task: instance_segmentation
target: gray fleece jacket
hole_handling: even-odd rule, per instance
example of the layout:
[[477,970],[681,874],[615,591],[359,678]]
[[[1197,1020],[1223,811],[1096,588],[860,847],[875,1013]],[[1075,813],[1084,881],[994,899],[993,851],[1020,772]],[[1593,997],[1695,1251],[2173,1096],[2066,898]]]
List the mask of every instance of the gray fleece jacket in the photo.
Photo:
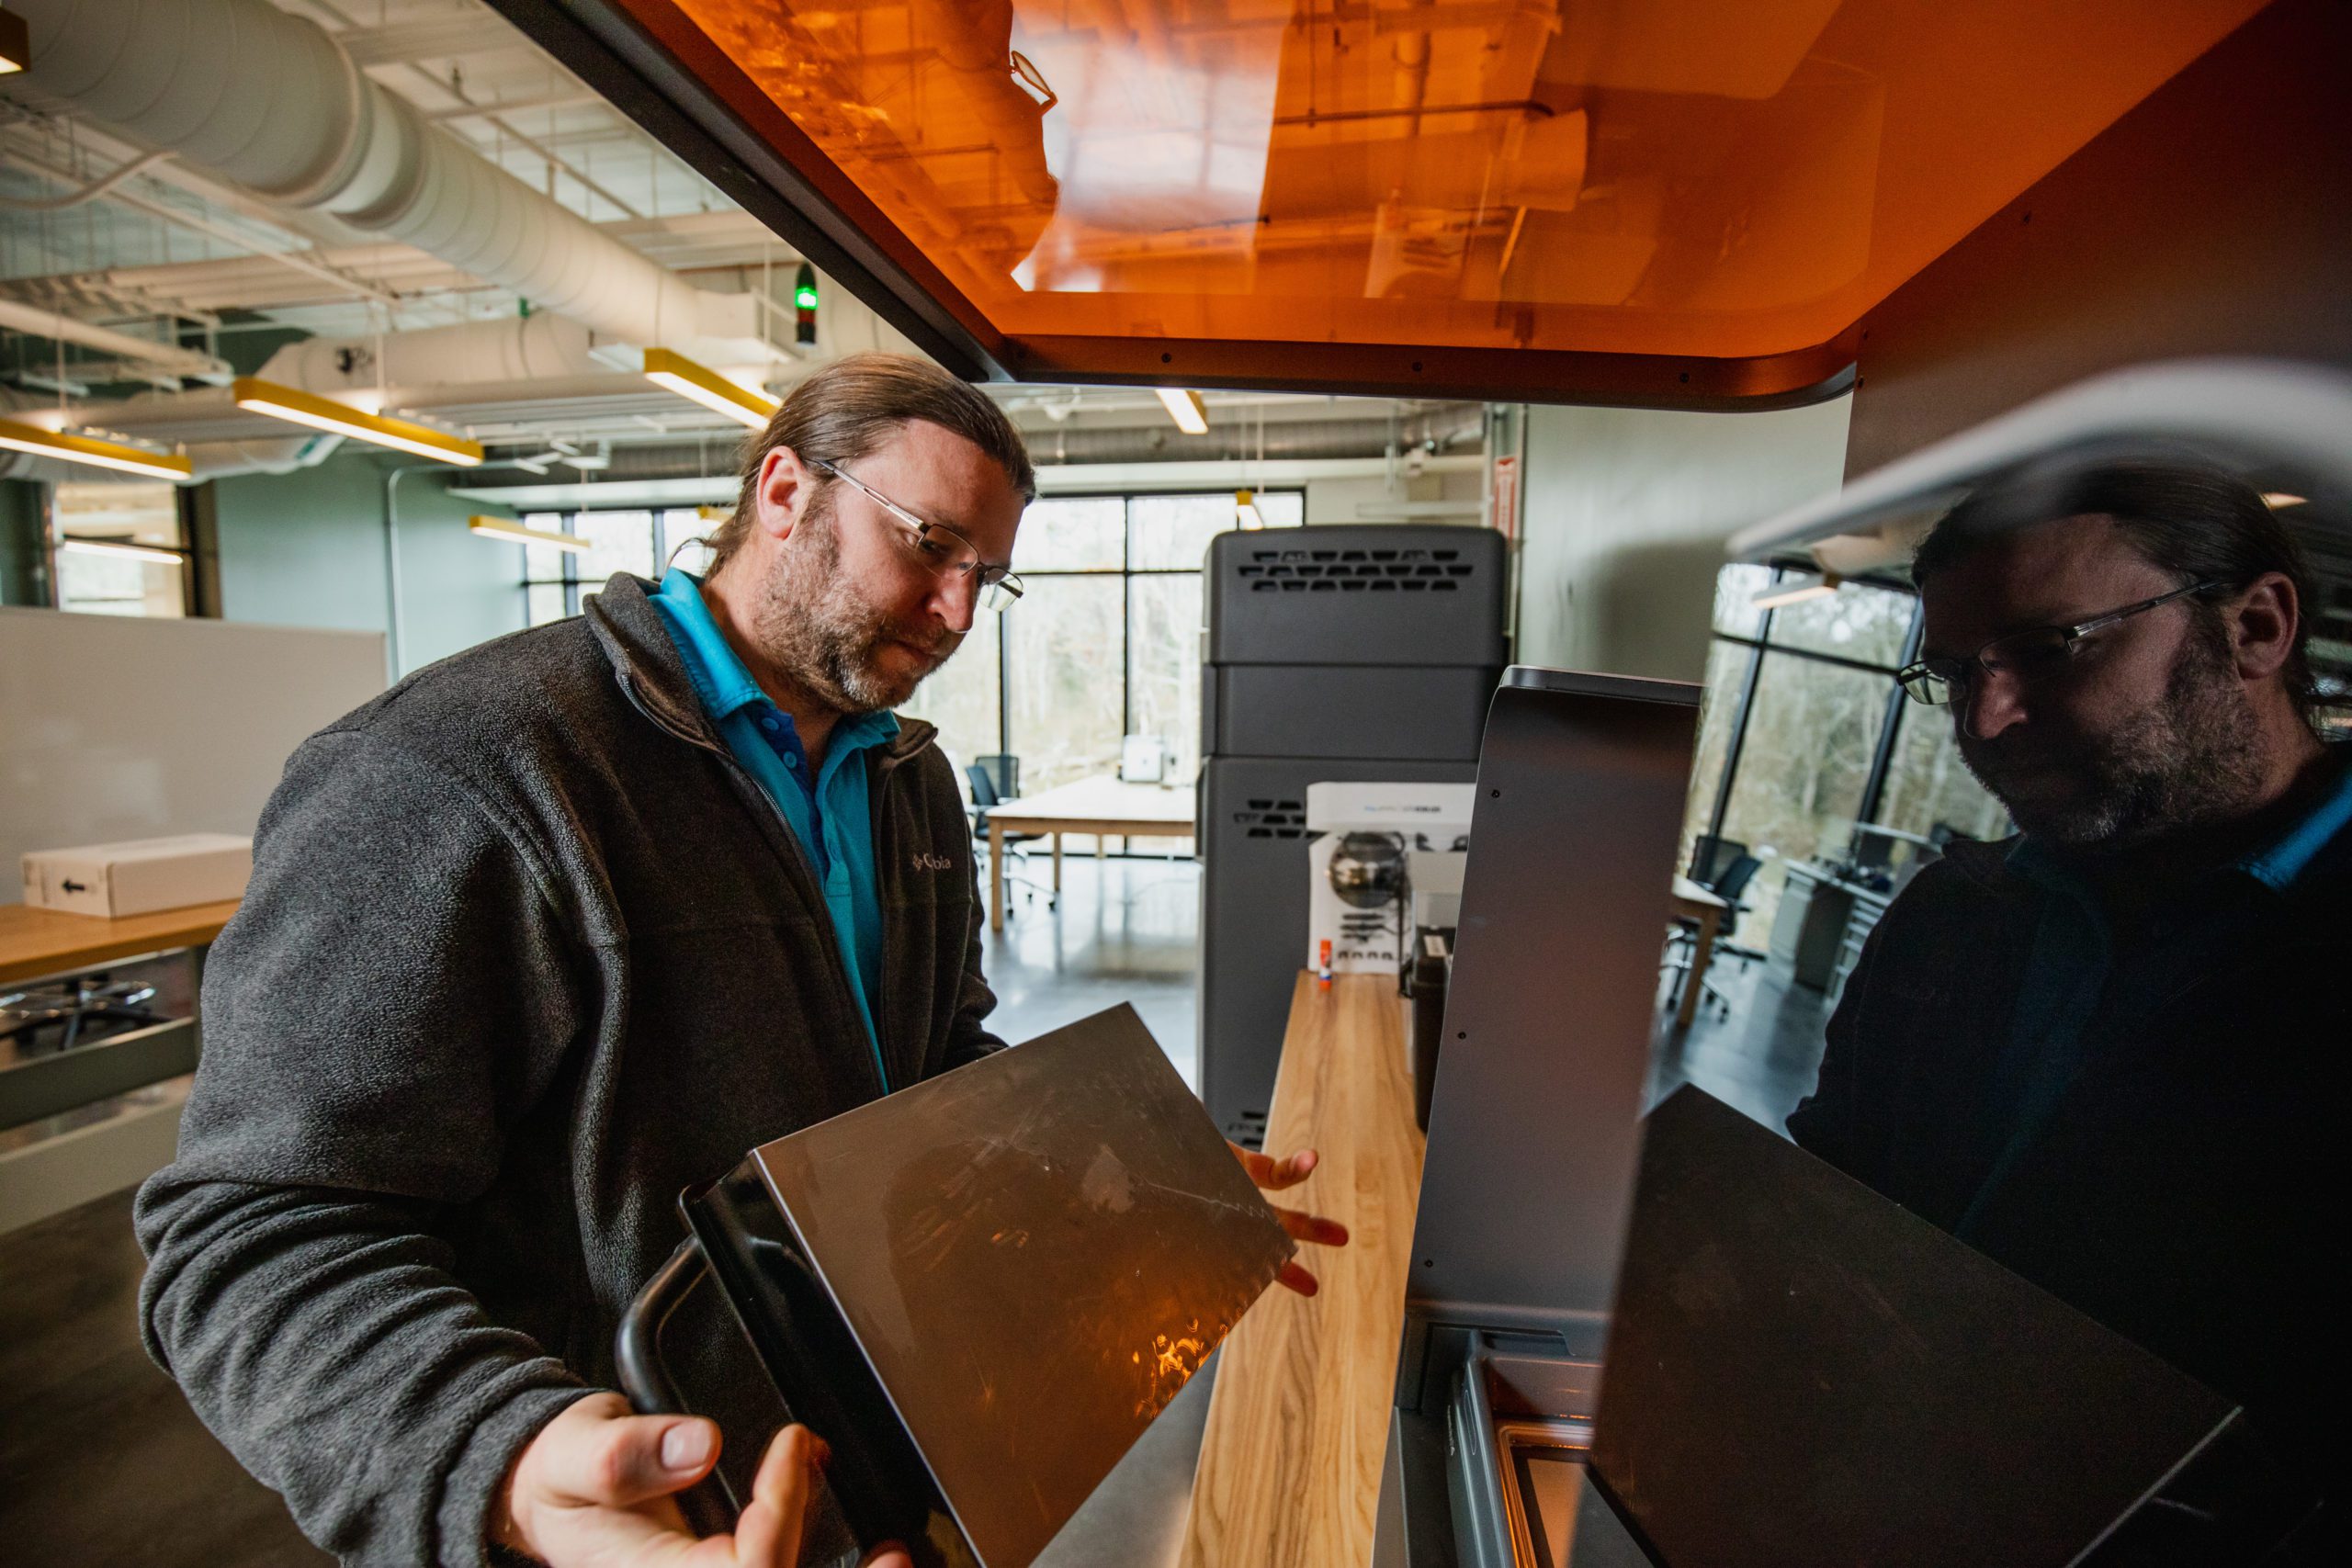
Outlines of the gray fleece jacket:
[[[240,1461],[284,1496],[304,1533],[350,1563],[480,1565],[492,1493],[527,1438],[586,1386],[610,1386],[617,1317],[681,1237],[679,1190],[731,1168],[752,1146],[856,1107],[882,1092],[820,894],[798,844],[705,718],[643,581],[616,575],[580,618],[501,639],[419,671],[301,746],[262,818],[248,895],[211,953],[202,993],[203,1056],[174,1162],[140,1191],[135,1222],[151,1263],[141,1299],[146,1345]],[[978,973],[978,909],[969,833],[953,776],[926,724],[910,722],[868,761],[886,937],[878,1038],[893,1084],[914,1083],[1001,1046],[981,1025],[994,1000]]]

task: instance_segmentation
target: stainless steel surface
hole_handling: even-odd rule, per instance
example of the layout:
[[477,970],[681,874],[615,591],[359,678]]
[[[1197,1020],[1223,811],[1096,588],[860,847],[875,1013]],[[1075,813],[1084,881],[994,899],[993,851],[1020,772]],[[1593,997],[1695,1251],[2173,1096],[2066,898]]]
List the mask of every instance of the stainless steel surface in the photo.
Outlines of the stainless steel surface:
[[[1490,712],[1477,778],[1476,807],[1416,1233],[1413,1298],[1446,1321],[1500,1326],[1519,1314],[1599,1326],[1609,1310],[1636,1160],[1653,1002],[1696,718],[1696,686],[1521,668],[1510,672]],[[1570,1353],[1591,1354],[1598,1345],[1569,1344]]]
[[754,1158],[972,1543],[989,1568],[1021,1568],[1036,1557],[1272,1280],[1293,1246],[1203,1111],[1129,1008],[1121,1007],[755,1150]]

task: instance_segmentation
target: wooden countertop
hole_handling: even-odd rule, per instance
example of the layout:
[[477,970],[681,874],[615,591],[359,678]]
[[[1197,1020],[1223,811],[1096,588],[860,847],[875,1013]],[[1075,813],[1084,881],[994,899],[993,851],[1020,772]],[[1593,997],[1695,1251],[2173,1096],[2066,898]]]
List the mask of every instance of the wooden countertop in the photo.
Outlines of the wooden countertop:
[[211,942],[236,910],[240,901],[233,899],[114,919],[61,912],[17,904],[0,905],[0,983],[10,983],[62,973],[118,958]]
[[1407,1010],[1389,976],[1341,976],[1325,992],[1303,971],[1295,987],[1266,1135],[1269,1153],[1314,1146],[1321,1157],[1315,1174],[1276,1201],[1337,1218],[1350,1227],[1352,1244],[1342,1249],[1303,1248],[1323,1288],[1313,1299],[1272,1288],[1238,1324],[1221,1349],[1184,1534],[1182,1568],[1363,1568],[1369,1561],[1391,1409],[1422,1156],[1407,1055]]

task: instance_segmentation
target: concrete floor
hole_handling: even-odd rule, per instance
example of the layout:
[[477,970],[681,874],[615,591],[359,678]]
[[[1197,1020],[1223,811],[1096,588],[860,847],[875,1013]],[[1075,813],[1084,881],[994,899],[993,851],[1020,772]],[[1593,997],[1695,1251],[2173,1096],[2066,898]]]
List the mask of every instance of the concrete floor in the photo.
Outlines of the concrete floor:
[[[989,1025],[1005,1040],[1017,1043],[1121,1002],[1130,1002],[1185,1081],[1198,1090],[1195,978],[1199,958],[1200,866],[1189,861],[1106,859],[1073,854],[1065,860],[1064,888],[1058,908],[1048,909],[1046,893],[1013,887],[1004,931],[983,934],[983,970],[999,1000]],[[1012,865],[1045,889],[1051,886],[1051,856],[1042,852]]]
[[[0,1244],[0,1535],[11,1561],[80,1564],[137,1562],[153,1568],[286,1568],[331,1561],[300,1539],[276,1496],[243,1474],[138,1346],[133,1303],[142,1262],[130,1231],[128,1190],[1,1237]],[[1186,1080],[1197,1085],[1194,992],[1199,870],[1190,863],[1069,859],[1060,908],[1050,911],[1042,894],[1016,901],[1005,933],[984,937],[986,971],[1001,999],[991,1025],[1015,1043],[1123,1001],[1133,1004]],[[1678,1036],[1662,1009],[1652,1088],[1655,1099],[1689,1081],[1774,1127],[1813,1085],[1826,1010],[1819,996],[1725,961],[1713,976],[1732,1004],[1727,1017],[1709,1007],[1687,1034]],[[1204,1374],[1184,1392],[1050,1551],[1040,1568],[1158,1568],[1173,1561],[1211,1379]],[[1040,854],[1033,869],[1046,882],[1050,863]]]

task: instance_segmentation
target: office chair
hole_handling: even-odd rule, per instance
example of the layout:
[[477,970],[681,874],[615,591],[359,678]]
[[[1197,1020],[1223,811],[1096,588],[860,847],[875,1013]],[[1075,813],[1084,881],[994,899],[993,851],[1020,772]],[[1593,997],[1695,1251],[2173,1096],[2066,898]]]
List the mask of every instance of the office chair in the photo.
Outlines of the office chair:
[[1700,835],[1693,839],[1690,864],[1687,874],[1692,880],[1711,888],[1735,860],[1748,852],[1749,846],[1745,842],[1710,835]]
[[[1718,956],[1727,953],[1738,958],[1744,970],[1751,955],[1728,944],[1745,906],[1739,901],[1760,865],[1760,858],[1741,849],[1712,883],[1693,875],[1728,906],[1720,920],[1709,964]],[[1694,918],[1678,916],[1668,939],[1669,968],[1683,977],[1669,989],[1669,1006],[1678,1001],[1693,963],[1699,923]],[[1728,1001],[1703,974],[1695,977],[1702,991],[1702,1001],[1712,1001],[1724,1015],[1728,1015]],[[1682,951],[1679,961],[1672,956],[1678,946]]]
[[[990,840],[988,812],[1006,799],[1017,798],[1017,783],[1003,788],[999,781],[1018,781],[1018,757],[996,755],[978,759],[965,769],[972,795],[976,852],[985,852]],[[1058,893],[1007,865],[1004,880],[1023,888],[1030,902],[1041,892],[1046,895],[1049,910],[1057,907]],[[1008,831],[1004,838],[1009,858],[1015,846],[1042,839],[1043,834]],[[1025,852],[1019,858],[1025,864]]]

